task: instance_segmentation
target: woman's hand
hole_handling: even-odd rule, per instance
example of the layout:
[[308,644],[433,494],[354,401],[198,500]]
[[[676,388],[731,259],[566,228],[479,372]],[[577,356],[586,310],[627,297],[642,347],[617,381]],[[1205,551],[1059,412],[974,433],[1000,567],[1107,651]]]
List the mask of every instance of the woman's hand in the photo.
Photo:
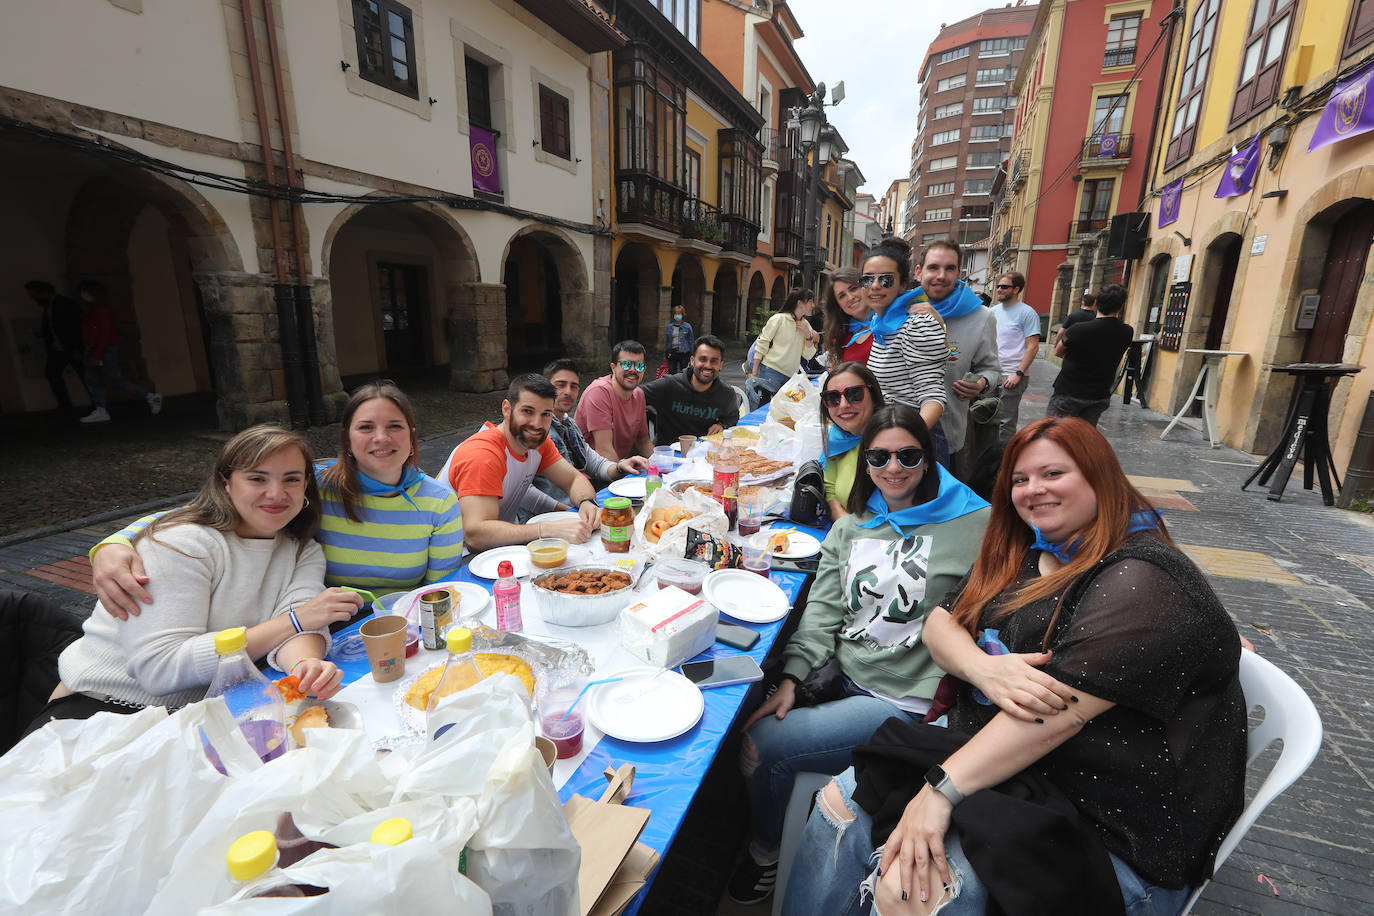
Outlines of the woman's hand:
[[1043,720],[1044,716],[1057,714],[1067,709],[1070,703],[1077,702],[1074,690],[1038,668],[1050,661],[1051,652],[987,655],[978,662],[970,678],[971,682],[1002,710],[1015,718],[1030,722]]
[[926,785],[906,807],[897,825],[885,843],[878,872],[886,876],[895,866],[903,898],[914,897],[924,902],[952,880],[943,842],[951,821],[952,806],[947,799]]
[[151,604],[152,598],[144,587],[150,581],[140,557],[134,548],[120,543],[111,543],[96,549],[92,566],[92,578],[98,599],[108,613],[120,620],[127,620],[129,616],[138,616],[140,612],[139,602]]
[[318,658],[305,658],[298,661],[291,672],[298,679],[302,693],[322,699],[327,699],[337,693],[342,685],[342,671],[332,662]]
[[748,719],[743,727],[743,731],[747,731],[754,723],[770,714],[774,715],[778,720],[782,720],[795,705],[795,695],[796,683],[790,678],[784,678],[780,683],[776,691],[761,704]]
[[354,591],[331,586],[294,610],[302,627],[307,630],[321,630],[334,623],[348,620],[363,606],[363,598]]

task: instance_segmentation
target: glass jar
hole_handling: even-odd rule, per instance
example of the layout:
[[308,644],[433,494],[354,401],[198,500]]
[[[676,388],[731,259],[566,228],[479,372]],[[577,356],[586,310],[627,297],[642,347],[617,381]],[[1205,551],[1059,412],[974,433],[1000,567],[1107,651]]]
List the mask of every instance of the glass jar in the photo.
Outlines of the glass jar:
[[601,536],[603,546],[608,553],[627,553],[630,548],[630,537],[634,521],[634,513],[630,499],[626,497],[611,497],[604,503],[601,516]]

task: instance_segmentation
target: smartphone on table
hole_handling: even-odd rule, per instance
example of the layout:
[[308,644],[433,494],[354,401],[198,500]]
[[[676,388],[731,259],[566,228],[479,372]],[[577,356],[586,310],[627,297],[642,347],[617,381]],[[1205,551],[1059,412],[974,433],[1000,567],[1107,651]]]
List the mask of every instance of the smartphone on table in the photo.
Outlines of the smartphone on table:
[[716,641],[745,652],[752,647],[760,637],[758,631],[739,625],[724,623],[718,623],[716,633]]
[[762,680],[764,673],[755,660],[747,654],[716,659],[683,663],[681,667],[682,674],[702,689]]

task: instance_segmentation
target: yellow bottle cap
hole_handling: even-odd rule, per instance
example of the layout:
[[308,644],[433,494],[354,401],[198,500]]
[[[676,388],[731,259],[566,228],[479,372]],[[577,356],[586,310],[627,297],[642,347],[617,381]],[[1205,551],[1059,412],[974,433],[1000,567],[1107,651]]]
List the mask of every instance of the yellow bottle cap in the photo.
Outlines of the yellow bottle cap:
[[403,817],[393,817],[379,823],[371,834],[371,842],[383,845],[395,846],[407,841],[413,837],[412,825],[409,820]]
[[244,649],[246,645],[246,630],[243,626],[222,630],[216,634],[214,642],[216,653],[220,655],[228,655]]
[[472,631],[465,628],[456,628],[449,631],[446,638],[447,648],[450,654],[456,654],[470,651],[472,644]]
[[226,864],[229,876],[237,882],[246,882],[258,877],[276,864],[278,857],[278,849],[274,833],[264,830],[258,830],[244,835],[232,844],[226,856]]

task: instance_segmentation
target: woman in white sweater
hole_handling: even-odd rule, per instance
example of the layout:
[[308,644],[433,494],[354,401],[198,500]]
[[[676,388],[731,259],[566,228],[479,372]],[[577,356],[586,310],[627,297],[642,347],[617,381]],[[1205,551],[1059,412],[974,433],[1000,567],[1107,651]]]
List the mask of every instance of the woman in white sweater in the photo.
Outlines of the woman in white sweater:
[[815,295],[811,290],[792,289],[784,304],[766,323],[760,333],[752,353],[747,382],[751,411],[769,399],[799,370],[802,360],[814,357],[820,337],[806,319],[815,309]]
[[157,600],[140,615],[122,622],[99,608],[84,623],[84,634],[59,657],[61,683],[34,725],[56,718],[86,718],[100,711],[128,712],[146,706],[178,707],[202,699],[218,665],[213,638],[220,629],[246,626],[248,655],[297,676],[305,693],[330,697],[341,685],[341,671],[324,657],[330,645],[329,625],[349,618],[362,604],[356,592],[323,586],[325,558],[314,538],[322,517],[310,449],[304,438],[276,427],[258,426],[239,433],[225,446],[209,477],[189,505],[159,518],[137,536],[134,545],[151,578],[148,588]]

